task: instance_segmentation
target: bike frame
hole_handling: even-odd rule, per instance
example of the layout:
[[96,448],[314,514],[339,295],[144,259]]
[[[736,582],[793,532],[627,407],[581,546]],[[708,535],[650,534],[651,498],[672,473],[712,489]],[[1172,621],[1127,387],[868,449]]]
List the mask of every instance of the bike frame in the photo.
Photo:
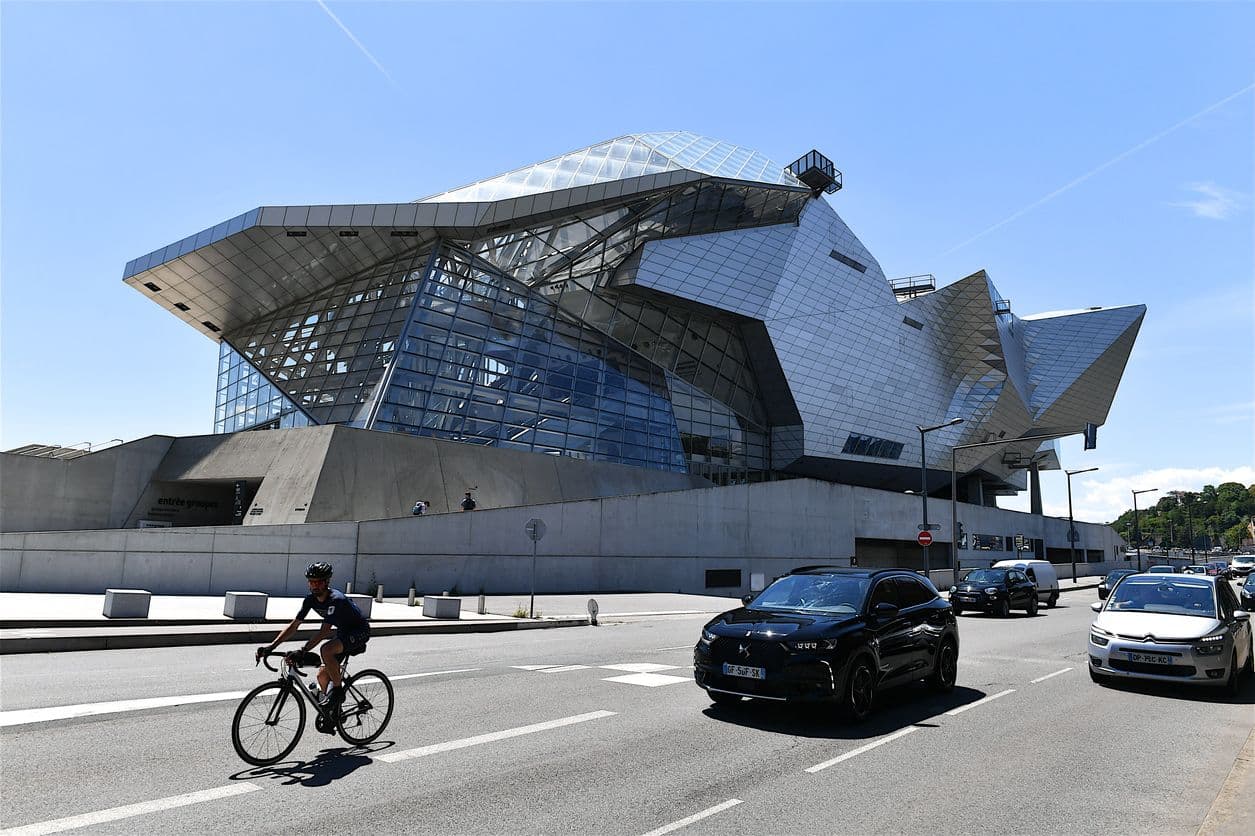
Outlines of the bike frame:
[[[317,701],[303,681],[308,676],[301,672],[300,666],[290,660],[283,654],[273,654],[283,656],[278,671],[278,681],[291,683],[292,688],[283,688],[280,697],[273,705],[265,723],[271,726],[277,725],[290,692],[294,690],[303,696],[313,707],[315,712],[334,722],[335,718],[328,714],[327,707]],[[341,661],[342,682],[348,679],[348,658]],[[342,712],[341,717],[353,716]],[[355,714],[359,707],[355,706]]]

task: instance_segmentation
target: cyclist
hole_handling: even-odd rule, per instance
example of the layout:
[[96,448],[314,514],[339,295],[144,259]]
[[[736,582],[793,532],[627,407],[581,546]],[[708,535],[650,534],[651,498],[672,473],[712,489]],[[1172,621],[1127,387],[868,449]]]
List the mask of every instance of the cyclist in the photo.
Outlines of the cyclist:
[[334,570],[329,563],[317,562],[309,565],[305,573],[310,591],[294,620],[284,627],[270,645],[257,648],[256,655],[258,659],[286,640],[296,632],[311,609],[324,619],[317,636],[306,642],[302,650],[309,653],[316,644],[325,640],[320,652],[323,663],[316,675],[322,691],[326,693],[333,709],[339,706],[344,695],[339,655],[362,653],[370,637],[370,623],[353,602],[342,592],[329,586]]

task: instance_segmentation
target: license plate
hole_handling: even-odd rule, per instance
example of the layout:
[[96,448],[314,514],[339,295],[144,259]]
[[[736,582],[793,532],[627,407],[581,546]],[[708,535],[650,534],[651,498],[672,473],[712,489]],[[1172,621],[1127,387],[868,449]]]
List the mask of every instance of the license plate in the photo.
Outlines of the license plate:
[[1128,652],[1129,661],[1139,663],[1143,663],[1167,665],[1171,665],[1173,660],[1171,656],[1160,654],[1132,652]]
[[765,679],[765,668],[753,667],[723,663],[722,670],[724,675],[763,680]]
[[962,601],[975,601],[977,596],[972,595],[958,595],[957,598]]

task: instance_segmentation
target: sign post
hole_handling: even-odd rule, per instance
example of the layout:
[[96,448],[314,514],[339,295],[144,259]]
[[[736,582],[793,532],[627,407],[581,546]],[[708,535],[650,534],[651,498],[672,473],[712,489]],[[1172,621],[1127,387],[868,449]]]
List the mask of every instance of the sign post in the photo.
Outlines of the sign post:
[[536,564],[537,542],[542,539],[546,531],[546,526],[543,520],[539,518],[531,518],[525,525],[525,530],[532,543],[531,582],[531,592],[529,606],[529,618],[535,618],[534,602],[536,581]]

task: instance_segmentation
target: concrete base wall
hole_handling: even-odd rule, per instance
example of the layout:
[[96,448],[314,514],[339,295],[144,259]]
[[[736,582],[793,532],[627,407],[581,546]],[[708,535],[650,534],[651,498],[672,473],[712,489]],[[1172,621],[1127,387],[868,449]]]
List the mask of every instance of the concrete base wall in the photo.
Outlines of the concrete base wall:
[[[537,592],[659,591],[732,595],[748,593],[752,573],[762,573],[768,580],[802,564],[848,565],[858,538],[912,541],[920,518],[919,497],[802,479],[761,484],[699,489],[350,523],[13,534],[0,534],[0,590],[31,592],[102,592],[107,586],[139,588],[166,594],[215,594],[243,588],[283,596],[304,593],[303,567],[316,558],[335,565],[337,585],[352,579],[355,590],[366,591],[376,581],[400,595],[413,584],[422,593],[513,594],[531,589],[532,543],[523,529],[529,518],[543,519],[548,530],[536,547]],[[1044,537],[1050,547],[1066,546],[1067,521],[963,504],[960,517],[968,531]],[[1086,546],[1114,555],[1122,542],[1108,526],[1077,523]],[[707,586],[707,570],[740,570],[739,586]],[[1007,552],[980,552],[977,563],[1016,556]],[[948,505],[943,503],[946,519],[936,541],[949,541]],[[1105,573],[1107,563],[1079,564],[1082,571]],[[937,585],[949,586],[951,571],[933,573]]]

